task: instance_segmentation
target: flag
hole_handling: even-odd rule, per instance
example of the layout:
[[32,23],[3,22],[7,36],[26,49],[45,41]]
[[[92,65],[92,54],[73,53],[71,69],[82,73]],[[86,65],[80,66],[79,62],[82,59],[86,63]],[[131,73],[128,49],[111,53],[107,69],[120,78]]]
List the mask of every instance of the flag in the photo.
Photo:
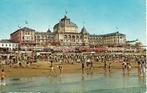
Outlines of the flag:
[[117,27],[116,25],[116,29],[120,29]]
[[28,21],[25,21],[25,24],[28,24]]
[[18,24],[18,28],[22,28],[19,26]]
[[67,10],[65,8],[65,15],[67,15]]

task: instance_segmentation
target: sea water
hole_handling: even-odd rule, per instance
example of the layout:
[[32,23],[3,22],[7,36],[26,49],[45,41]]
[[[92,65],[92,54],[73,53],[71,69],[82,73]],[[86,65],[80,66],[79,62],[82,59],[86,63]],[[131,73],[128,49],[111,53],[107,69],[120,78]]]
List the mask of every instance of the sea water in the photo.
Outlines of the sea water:
[[2,87],[0,89],[1,93],[145,93],[146,89],[145,81],[145,77],[141,76],[138,76],[138,75],[134,73],[125,75],[120,72],[117,72],[113,73],[100,73],[86,74],[76,73],[68,74],[64,74],[56,76],[46,76],[28,77],[14,77],[8,78],[6,79],[7,85],[5,86],[0,86]]

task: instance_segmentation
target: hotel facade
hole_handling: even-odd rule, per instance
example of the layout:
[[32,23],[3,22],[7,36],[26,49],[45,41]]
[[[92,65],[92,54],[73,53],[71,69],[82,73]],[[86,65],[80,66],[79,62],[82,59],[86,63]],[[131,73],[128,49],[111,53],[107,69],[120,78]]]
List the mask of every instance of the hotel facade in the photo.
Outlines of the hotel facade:
[[126,44],[126,35],[118,32],[113,32],[115,33],[111,33],[102,35],[91,35],[89,36],[89,40],[90,44],[88,45],[99,45],[114,46],[121,46]]
[[53,30],[52,32],[49,28],[49,30],[45,32],[40,32],[33,30],[35,29],[27,28],[28,27],[21,28],[14,32],[10,35],[12,41],[13,41],[17,42],[20,46],[22,48],[34,48],[38,47],[43,48],[47,48],[51,46],[87,46],[104,46],[102,45],[109,46],[118,46],[125,45],[126,43],[126,35],[121,33],[117,32],[101,35],[93,35],[88,32],[85,26],[84,28],[84,25],[80,31],[78,30],[78,26],[74,23],[65,15],[58,23],[54,25]]
[[33,29],[29,29],[31,28],[23,27],[25,28],[21,28],[10,34],[10,39],[15,42],[18,43],[19,47],[22,49],[30,49],[34,48],[35,44],[36,46],[35,39],[35,30]]

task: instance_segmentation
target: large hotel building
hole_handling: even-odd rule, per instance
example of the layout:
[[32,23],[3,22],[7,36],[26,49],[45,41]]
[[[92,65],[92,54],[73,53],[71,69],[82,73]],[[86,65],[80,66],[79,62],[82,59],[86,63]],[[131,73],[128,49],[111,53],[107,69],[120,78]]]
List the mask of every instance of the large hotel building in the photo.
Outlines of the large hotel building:
[[75,23],[71,22],[70,18],[69,18],[66,16],[65,16],[58,22],[60,23],[55,24],[52,32],[49,28],[49,30],[45,32],[40,32],[33,30],[35,29],[26,28],[28,27],[21,28],[14,32],[10,34],[11,40],[12,40],[18,43],[21,48],[34,48],[32,47],[43,48],[53,46],[89,46],[103,46],[101,45],[110,46],[118,46],[125,45],[126,43],[126,35],[118,32],[111,33],[107,34],[99,35],[94,35],[90,34],[84,26],[83,27],[80,31],[78,31],[78,27]]

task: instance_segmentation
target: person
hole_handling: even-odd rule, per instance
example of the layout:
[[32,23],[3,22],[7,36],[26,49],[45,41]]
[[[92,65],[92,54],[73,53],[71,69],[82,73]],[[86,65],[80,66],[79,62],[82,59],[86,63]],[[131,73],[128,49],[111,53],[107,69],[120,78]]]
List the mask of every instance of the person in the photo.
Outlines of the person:
[[60,74],[62,74],[63,66],[62,65],[58,65],[60,66],[56,66],[59,68]]
[[90,62],[91,66],[90,64],[90,69],[93,69],[93,61],[95,60],[93,60]]
[[22,67],[22,63],[20,61],[19,63],[19,67]]
[[50,72],[53,76],[55,74],[54,67],[52,66],[50,66]]
[[85,66],[84,67],[84,62],[82,62],[82,74],[84,74],[84,70]]
[[105,60],[104,62],[104,70],[106,70],[107,66],[107,64]]
[[128,69],[127,66],[128,65],[127,60],[128,59],[124,57],[122,65],[123,65],[123,70],[125,74]]
[[145,73],[145,63],[143,61],[141,64],[141,75],[144,75]]
[[141,72],[141,64],[139,60],[137,60],[138,66],[138,73],[140,76]]
[[91,61],[89,60],[91,59],[87,59],[86,66],[89,67]]
[[53,67],[53,61],[51,59],[51,65],[49,66]]
[[2,69],[1,72],[1,85],[5,85],[4,86],[6,85],[5,80],[6,75],[4,69]]
[[127,62],[127,67],[128,73],[131,69],[131,65],[130,62],[128,64]]
[[108,66],[109,72],[111,71],[111,61]]

